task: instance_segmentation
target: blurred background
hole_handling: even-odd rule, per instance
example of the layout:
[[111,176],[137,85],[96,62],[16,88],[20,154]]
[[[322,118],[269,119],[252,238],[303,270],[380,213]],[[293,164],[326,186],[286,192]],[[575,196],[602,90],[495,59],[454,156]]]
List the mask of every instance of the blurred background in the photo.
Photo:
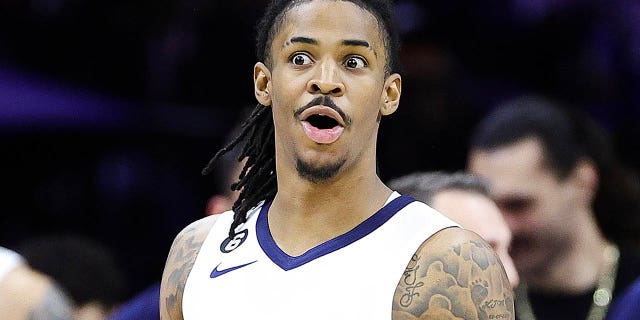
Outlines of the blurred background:
[[[213,191],[211,177],[199,174],[246,108],[254,105],[252,70],[254,63],[253,26],[267,1],[141,0],[0,0],[0,137],[2,196],[0,203],[0,245],[11,247],[41,234],[80,234],[96,240],[112,249],[127,279],[127,297],[159,280],[172,239],[185,225],[204,216],[207,199]],[[399,112],[382,120],[379,142],[379,172],[384,180],[415,170],[451,170],[464,168],[468,135],[477,121],[499,101],[523,93],[543,94],[589,112],[608,130],[624,163],[640,170],[640,2],[633,0],[577,0],[411,1],[396,1],[397,20],[403,37],[403,95]]]

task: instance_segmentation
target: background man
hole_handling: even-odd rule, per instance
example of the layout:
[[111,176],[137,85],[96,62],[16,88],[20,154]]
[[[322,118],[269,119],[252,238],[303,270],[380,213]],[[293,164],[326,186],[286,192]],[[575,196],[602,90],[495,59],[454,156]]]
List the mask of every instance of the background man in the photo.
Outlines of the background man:
[[592,120],[570,109],[536,96],[522,96],[504,103],[485,117],[472,136],[468,162],[468,170],[485,178],[490,182],[491,191],[513,234],[513,240],[511,253],[524,285],[516,291],[516,310],[520,319],[603,319],[611,300],[640,274],[640,261],[637,255],[637,249],[640,221],[637,179],[618,162],[604,131]]

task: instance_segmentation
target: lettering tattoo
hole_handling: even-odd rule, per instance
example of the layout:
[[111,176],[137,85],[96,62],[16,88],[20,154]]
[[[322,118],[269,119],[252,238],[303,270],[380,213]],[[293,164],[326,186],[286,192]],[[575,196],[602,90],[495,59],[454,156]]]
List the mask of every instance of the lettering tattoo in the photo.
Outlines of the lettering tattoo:
[[446,239],[450,236],[437,234],[421,246],[408,264],[397,286],[393,304],[393,319],[465,319],[514,319],[513,292],[501,262],[491,247],[475,234],[453,246]]
[[[415,268],[407,268],[404,273],[402,280],[405,285],[406,292],[402,295],[400,299],[400,303],[403,307],[407,307],[411,305],[414,296],[419,296],[421,293],[415,291],[424,285],[424,283],[418,281],[416,275],[419,265],[416,265]],[[415,254],[412,258],[412,261],[417,261],[418,258]]]

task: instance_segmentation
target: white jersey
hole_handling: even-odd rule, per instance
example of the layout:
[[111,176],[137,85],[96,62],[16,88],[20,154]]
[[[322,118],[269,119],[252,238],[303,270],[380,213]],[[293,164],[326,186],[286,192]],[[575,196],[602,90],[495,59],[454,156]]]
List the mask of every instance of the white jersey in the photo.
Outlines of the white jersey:
[[4,278],[4,277],[14,269],[19,266],[25,263],[21,255],[9,249],[0,246],[0,283]]
[[239,233],[232,240],[228,239],[228,231],[233,218],[231,210],[221,214],[204,241],[185,285],[182,306],[184,320],[210,320],[227,319],[242,320],[269,319],[288,320],[313,319],[332,320],[345,319],[390,320],[392,313],[392,302],[396,287],[413,255],[424,241],[439,230],[459,225],[425,204],[405,195],[394,192],[382,209],[350,231],[315,247],[299,256],[290,256],[281,250],[273,239],[268,226],[268,213],[270,202],[249,211],[247,222],[236,229]]

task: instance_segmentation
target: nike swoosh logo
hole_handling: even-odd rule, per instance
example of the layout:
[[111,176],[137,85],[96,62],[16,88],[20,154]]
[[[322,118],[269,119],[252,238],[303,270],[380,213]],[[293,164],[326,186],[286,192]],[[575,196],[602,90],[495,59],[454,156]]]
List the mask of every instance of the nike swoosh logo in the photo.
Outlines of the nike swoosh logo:
[[258,260],[244,264],[231,267],[226,269],[218,270],[219,264],[214,268],[210,275],[210,278],[215,278],[227,273],[241,268],[249,265],[256,262]]

